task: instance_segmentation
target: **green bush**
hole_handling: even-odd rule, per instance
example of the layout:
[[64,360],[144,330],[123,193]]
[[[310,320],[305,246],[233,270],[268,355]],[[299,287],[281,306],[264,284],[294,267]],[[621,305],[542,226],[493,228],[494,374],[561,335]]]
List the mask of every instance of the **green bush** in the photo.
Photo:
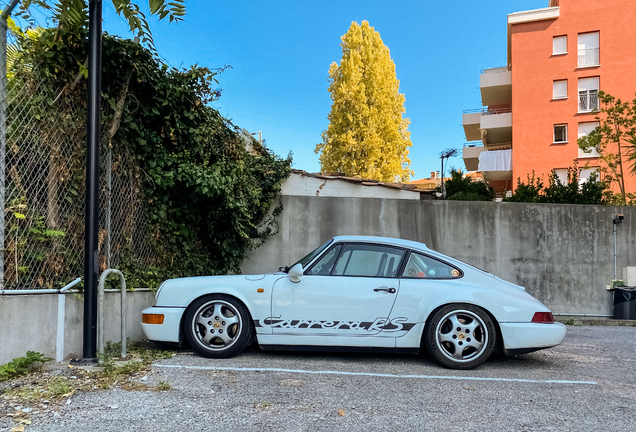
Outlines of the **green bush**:
[[600,181],[597,173],[593,172],[587,181],[581,185],[579,182],[579,171],[575,160],[574,166],[568,168],[568,179],[566,184],[562,183],[554,170],[550,174],[548,180],[548,185],[544,186],[542,179],[537,179],[533,172],[532,176],[528,175],[527,182],[523,183],[519,177],[517,181],[517,186],[512,196],[503,199],[507,202],[559,203],[566,204],[584,204],[605,205],[610,203],[611,194],[606,183]]
[[44,363],[54,359],[47,357],[40,353],[28,350],[25,357],[14,358],[11,362],[0,366],[0,382],[20,377],[29,373],[32,369],[40,367]]
[[495,193],[493,188],[482,180],[474,180],[469,177],[464,177],[462,171],[453,169],[451,171],[451,178],[445,182],[446,195],[448,200],[482,201],[492,201],[495,197]]

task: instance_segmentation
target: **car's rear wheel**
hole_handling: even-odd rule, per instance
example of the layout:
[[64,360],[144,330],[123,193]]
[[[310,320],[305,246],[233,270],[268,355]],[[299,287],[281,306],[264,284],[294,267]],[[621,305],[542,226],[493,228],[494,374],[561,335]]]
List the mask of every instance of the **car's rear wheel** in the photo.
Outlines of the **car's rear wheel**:
[[480,365],[490,357],[494,349],[497,337],[496,328],[493,321],[487,313],[480,308],[467,304],[453,304],[441,308],[429,319],[425,329],[425,343],[431,355],[440,363],[447,367],[455,369],[471,369]]
[[204,357],[217,358],[226,358],[234,356],[241,352],[250,341],[253,328],[248,311],[242,303],[231,297],[223,295],[209,295],[196,300],[189,307],[184,320],[184,330],[185,336],[193,350]]

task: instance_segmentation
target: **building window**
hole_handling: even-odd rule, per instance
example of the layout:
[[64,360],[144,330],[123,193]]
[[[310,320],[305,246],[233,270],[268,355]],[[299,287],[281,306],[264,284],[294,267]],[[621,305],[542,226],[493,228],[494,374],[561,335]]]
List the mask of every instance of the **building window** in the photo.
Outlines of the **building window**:
[[[587,135],[591,132],[597,127],[599,126],[599,122],[587,122],[583,123],[579,123],[578,128],[578,138],[580,138]],[[580,148],[578,150],[578,157],[581,158],[599,157],[598,153],[596,149],[593,149],[587,153]]]
[[555,172],[559,181],[560,181],[562,185],[567,185],[568,183],[568,169],[554,169]]
[[599,81],[599,77],[592,77],[590,78],[580,78],[578,82],[579,108],[579,112],[589,112],[594,110],[598,110],[598,99]]
[[583,185],[584,183],[588,182],[590,177],[592,173],[596,173],[596,177],[598,181],[600,172],[598,167],[593,167],[595,168],[584,168],[580,170],[579,179],[579,185]]
[[555,80],[557,81],[553,81],[553,99],[563,99],[567,98],[567,80]]
[[554,125],[554,133],[553,142],[556,143],[564,143],[568,142],[567,137],[567,124],[560,124],[558,125]]
[[583,33],[578,35],[578,67],[600,66],[599,45],[599,32],[592,32],[590,33]]
[[553,37],[553,55],[556,55],[567,54],[567,36],[563,35],[565,36],[557,36]]

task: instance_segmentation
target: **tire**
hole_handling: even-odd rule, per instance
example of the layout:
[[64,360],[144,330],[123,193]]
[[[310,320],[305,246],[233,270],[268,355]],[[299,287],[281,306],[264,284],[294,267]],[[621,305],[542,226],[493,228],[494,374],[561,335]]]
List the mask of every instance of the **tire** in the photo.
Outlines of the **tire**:
[[478,307],[467,304],[453,304],[441,308],[427,322],[424,335],[426,346],[430,354],[440,363],[448,368],[465,370],[475,368],[487,360],[493,352],[497,339],[496,327],[493,321],[485,311]]
[[238,354],[250,343],[253,330],[253,325],[249,314],[245,306],[237,300],[231,297],[223,295],[208,295],[198,299],[191,304],[186,313],[183,326],[186,339],[195,352],[204,357],[213,358],[229,358]]

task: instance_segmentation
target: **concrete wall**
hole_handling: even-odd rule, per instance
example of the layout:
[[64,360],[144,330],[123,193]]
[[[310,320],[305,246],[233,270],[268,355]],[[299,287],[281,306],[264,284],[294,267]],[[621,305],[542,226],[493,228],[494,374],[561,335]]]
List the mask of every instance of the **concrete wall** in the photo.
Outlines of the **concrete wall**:
[[[27,351],[37,351],[59,361],[72,355],[82,357],[83,319],[83,296],[76,294],[58,294],[0,295],[0,364],[4,364],[16,357],[24,356]],[[144,338],[141,328],[141,310],[154,304],[154,294],[149,290],[138,290],[134,292],[127,292],[127,338],[130,342]],[[105,340],[117,342],[121,341],[120,322],[120,291],[105,291]]]
[[291,264],[334,235],[378,235],[396,237],[423,242],[431,248],[476,266],[522,286],[557,313],[612,314],[612,295],[604,289],[614,275],[614,243],[612,218],[618,213],[625,213],[624,223],[618,226],[618,275],[624,265],[636,265],[636,250],[633,246],[633,236],[636,231],[636,209],[601,206],[444,201],[430,201],[282,196],[284,209],[279,219],[279,233],[249,255],[242,268],[244,273],[274,272],[279,266]]

